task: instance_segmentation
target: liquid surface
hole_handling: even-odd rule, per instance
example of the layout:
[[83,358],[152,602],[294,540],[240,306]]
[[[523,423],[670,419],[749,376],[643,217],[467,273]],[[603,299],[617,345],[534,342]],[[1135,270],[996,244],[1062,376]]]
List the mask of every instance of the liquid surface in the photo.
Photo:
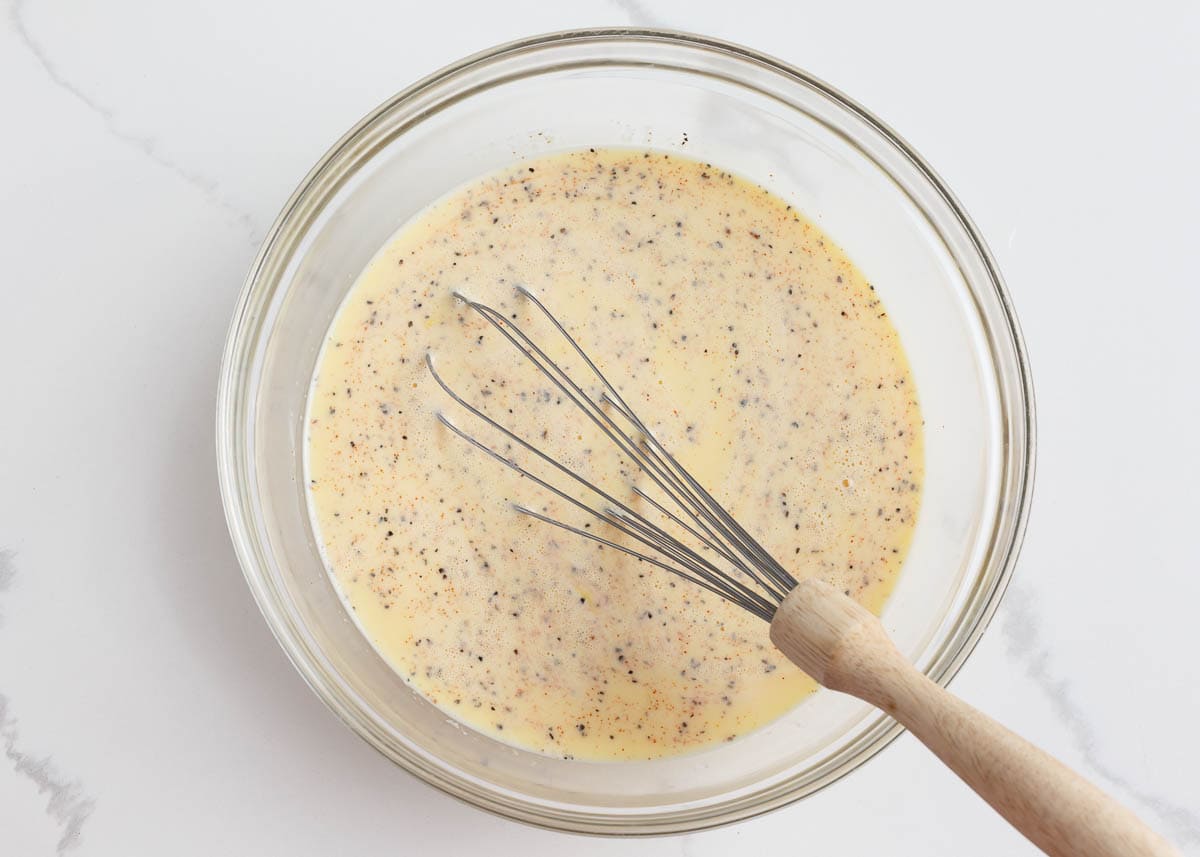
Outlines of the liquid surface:
[[906,358],[874,290],[830,238],[779,198],[713,166],[659,153],[596,149],[525,162],[454,192],[404,227],[360,277],[331,329],[310,395],[308,454],[311,508],[331,571],[366,635],[410,685],[457,719],[500,740],[553,755],[592,759],[645,759],[687,751],[750,732],[786,712],[815,687],[770,645],[765,622],[670,574],[516,513],[518,502],[583,527],[586,517],[457,438],[436,419],[440,411],[481,440],[528,465],[532,460],[457,406],[437,387],[423,361],[428,351],[447,382],[471,402],[560,460],[636,503],[629,486],[649,487],[494,329],[451,294],[456,290],[494,307],[541,342],[585,384],[586,374],[515,285],[528,286],[551,309],[663,443],[795,577],[825,577],[877,612],[888,595],[911,538],[922,482],[921,420]]

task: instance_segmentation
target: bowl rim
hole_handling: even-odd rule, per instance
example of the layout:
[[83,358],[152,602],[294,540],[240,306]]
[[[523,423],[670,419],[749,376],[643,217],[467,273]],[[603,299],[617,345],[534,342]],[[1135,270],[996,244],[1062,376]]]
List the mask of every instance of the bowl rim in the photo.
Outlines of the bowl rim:
[[307,197],[350,148],[385,115],[447,81],[495,61],[529,52],[582,43],[659,43],[706,51],[750,63],[807,87],[870,127],[918,172],[954,216],[987,275],[1004,324],[990,331],[1006,338],[1016,360],[1015,415],[1023,418],[1024,441],[1019,467],[1013,473],[1010,539],[985,592],[975,594],[981,607],[950,657],[935,661],[928,677],[945,687],[957,674],[989,625],[1011,581],[1027,527],[1036,467],[1036,410],[1029,359],[1015,311],[994,256],[956,196],[917,151],[884,122],[844,93],[790,63],[730,41],[671,29],[638,27],[576,28],[530,36],[476,52],[430,74],[391,96],[350,128],[301,180],[268,230],[245,279],[228,331],[222,355],[216,402],[216,450],[219,487],[229,533],[245,579],[259,609],[280,646],[315,695],[352,731],[403,769],[443,792],[490,813],[546,829],[597,835],[643,836],[704,830],[752,818],[790,804],[822,790],[871,759],[905,730],[883,714],[864,728],[847,757],[806,785],[796,786],[793,778],[700,810],[668,808],[624,817],[563,808],[550,803],[516,799],[464,778],[449,776],[416,754],[394,754],[381,748],[369,723],[338,704],[313,658],[303,630],[277,607],[272,585],[261,570],[262,547],[248,523],[255,511],[240,472],[234,448],[243,410],[239,354],[246,344],[246,332],[259,317],[262,277],[293,221],[304,208]]

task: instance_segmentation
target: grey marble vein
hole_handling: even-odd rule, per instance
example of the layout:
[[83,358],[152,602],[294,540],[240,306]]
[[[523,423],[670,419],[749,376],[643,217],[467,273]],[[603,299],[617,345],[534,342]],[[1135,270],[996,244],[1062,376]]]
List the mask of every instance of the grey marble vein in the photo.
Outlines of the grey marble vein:
[[613,5],[625,13],[633,25],[647,27],[665,27],[663,20],[649,10],[641,0],[609,0]]
[[1139,787],[1115,770],[1101,758],[1094,729],[1088,722],[1083,708],[1072,696],[1069,680],[1056,673],[1050,653],[1044,642],[1040,618],[1034,605],[1034,596],[1026,587],[1013,586],[1005,596],[1002,631],[1008,645],[1008,655],[1023,665],[1027,675],[1048,698],[1059,719],[1066,727],[1083,758],[1084,766],[1111,786],[1130,796],[1160,820],[1162,832],[1178,844],[1200,845],[1200,815],[1195,811],[1153,791]]
[[86,795],[81,784],[60,774],[49,757],[35,758],[20,748],[15,719],[9,713],[9,703],[4,695],[0,693],[0,741],[3,745],[5,757],[11,762],[15,772],[31,781],[39,793],[48,795],[47,813],[62,831],[57,846],[57,853],[64,854],[78,845],[82,827],[94,808],[94,800]]
[[208,201],[223,211],[230,223],[243,230],[252,246],[257,247],[262,238],[262,233],[251,214],[244,211],[220,193],[217,180],[185,167],[163,152],[161,144],[152,137],[133,133],[121,127],[116,111],[67,78],[52,59],[45,45],[34,37],[24,19],[25,0],[12,0],[9,17],[13,32],[39,64],[52,83],[72,96],[88,109],[100,117],[110,135],[139,152],[201,192]]
[[[48,795],[47,813],[62,831],[57,846],[58,853],[62,855],[77,845],[82,827],[94,808],[94,800],[86,795],[80,783],[69,779],[60,774],[49,757],[35,758],[20,747],[16,718],[10,714],[9,699],[0,693],[0,743],[15,772],[31,781],[39,793]],[[8,590],[15,575],[12,551],[0,550],[0,591]]]

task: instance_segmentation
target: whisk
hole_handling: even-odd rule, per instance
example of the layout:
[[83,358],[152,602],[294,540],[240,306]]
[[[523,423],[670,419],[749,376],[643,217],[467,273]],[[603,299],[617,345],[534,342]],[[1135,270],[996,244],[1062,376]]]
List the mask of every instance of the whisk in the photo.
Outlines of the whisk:
[[[879,620],[851,597],[817,577],[797,580],[689,473],[652,432],[566,328],[533,292],[520,286],[516,291],[544,317],[592,375],[600,395],[589,394],[547,351],[501,311],[456,292],[455,297],[489,323],[657,489],[659,497],[631,484],[630,491],[646,505],[644,513],[524,438],[456,392],[438,372],[432,354],[425,356],[432,378],[459,407],[512,442],[505,447],[542,463],[554,479],[545,477],[469,433],[442,413],[437,417],[448,430],[494,460],[514,470],[583,514],[588,523],[581,527],[520,504],[515,511],[640,560],[695,584],[768,622],[770,640],[787,658],[825,687],[856,696],[894,717],[1016,828],[1047,854],[1065,857],[1114,857],[1130,855],[1178,855],[1174,848],[1113,799],[1056,760],[948,692],[912,666],[890,641]],[[594,520],[606,527],[591,529]]]

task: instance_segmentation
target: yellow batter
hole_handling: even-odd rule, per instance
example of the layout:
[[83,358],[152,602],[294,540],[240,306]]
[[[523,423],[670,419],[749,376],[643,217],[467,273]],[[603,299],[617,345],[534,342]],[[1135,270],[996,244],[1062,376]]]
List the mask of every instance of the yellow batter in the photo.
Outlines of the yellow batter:
[[452,435],[435,417],[440,412],[498,449],[505,443],[448,400],[426,370],[424,355],[431,351],[446,381],[469,400],[574,468],[645,486],[637,472],[617,474],[618,458],[488,324],[451,295],[456,290],[495,307],[543,342],[556,342],[516,284],[536,291],[677,458],[797,577],[823,576],[877,611],[890,591],[912,535],[922,476],[921,420],[906,359],[883,307],[858,270],[818,228],[773,194],[711,166],[658,152],[590,150],[527,161],[456,191],[407,224],[361,275],[331,328],[309,399],[308,462],[312,510],[331,572],[367,636],[413,687],[457,719],[500,740],[551,754],[585,759],[644,759],[687,751],[744,734],[785,713],[815,687],[770,645],[765,622],[667,573],[518,514],[515,501],[583,526],[581,515]]

